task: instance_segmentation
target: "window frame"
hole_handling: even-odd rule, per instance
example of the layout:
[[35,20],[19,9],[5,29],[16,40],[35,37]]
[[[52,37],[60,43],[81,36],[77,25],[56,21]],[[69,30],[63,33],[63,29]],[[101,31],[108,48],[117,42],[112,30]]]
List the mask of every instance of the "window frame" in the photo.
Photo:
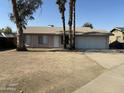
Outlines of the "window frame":
[[39,36],[38,37],[38,44],[47,45],[49,43],[49,39],[47,35],[41,35]]

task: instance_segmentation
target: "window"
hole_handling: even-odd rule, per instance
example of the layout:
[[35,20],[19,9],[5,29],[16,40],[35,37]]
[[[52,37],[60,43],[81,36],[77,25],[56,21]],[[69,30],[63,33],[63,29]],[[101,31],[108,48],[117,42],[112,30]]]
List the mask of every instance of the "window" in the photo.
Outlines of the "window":
[[48,36],[43,36],[43,44],[48,44]]
[[38,38],[38,42],[39,44],[43,44],[43,36],[39,36]]
[[48,36],[39,36],[38,39],[38,43],[41,44],[48,44]]
[[30,35],[26,35],[25,38],[25,43],[27,44],[31,44],[31,36]]

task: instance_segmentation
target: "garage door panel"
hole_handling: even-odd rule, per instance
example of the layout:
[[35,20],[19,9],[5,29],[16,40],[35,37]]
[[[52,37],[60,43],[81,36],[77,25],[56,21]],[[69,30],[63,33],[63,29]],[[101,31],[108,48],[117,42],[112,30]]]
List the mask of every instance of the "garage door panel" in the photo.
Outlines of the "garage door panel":
[[76,48],[81,49],[105,49],[106,48],[106,44],[107,40],[106,42],[106,37],[93,37],[95,36],[88,37],[84,37],[78,36],[80,37],[76,37]]

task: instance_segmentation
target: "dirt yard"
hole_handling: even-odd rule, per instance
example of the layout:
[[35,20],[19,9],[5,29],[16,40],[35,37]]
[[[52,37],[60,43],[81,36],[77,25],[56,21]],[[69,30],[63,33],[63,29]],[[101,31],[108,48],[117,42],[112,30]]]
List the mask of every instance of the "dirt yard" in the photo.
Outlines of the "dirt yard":
[[13,51],[9,52],[5,51],[7,52],[0,52],[0,93],[71,93],[82,86],[86,84],[95,78],[103,72],[104,72],[105,69],[94,61],[88,58],[88,57],[81,53],[67,52],[19,52]]

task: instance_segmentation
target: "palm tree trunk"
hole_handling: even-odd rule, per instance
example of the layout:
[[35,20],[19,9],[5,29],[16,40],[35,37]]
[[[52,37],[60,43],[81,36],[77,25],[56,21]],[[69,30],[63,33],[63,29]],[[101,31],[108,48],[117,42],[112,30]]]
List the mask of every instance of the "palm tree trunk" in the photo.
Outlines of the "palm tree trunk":
[[74,13],[74,20],[73,31],[74,29],[73,38],[73,49],[75,49],[75,36],[76,30],[75,32],[76,28],[76,12],[75,8],[76,4],[76,0],[74,0],[74,7],[73,5]]
[[17,9],[16,0],[11,0],[12,2],[13,7],[13,11],[15,19],[17,30],[17,51],[26,51],[27,50],[25,46],[24,39],[23,30],[19,22],[19,17]]
[[62,15],[63,27],[64,32],[63,33],[63,39],[64,49],[66,49],[66,33],[65,20],[65,14],[63,10]]
[[69,37],[69,44],[70,46],[69,47],[72,51],[73,45],[73,41],[72,28],[73,16],[73,0],[70,0],[70,6],[69,19],[69,32],[70,30]]

